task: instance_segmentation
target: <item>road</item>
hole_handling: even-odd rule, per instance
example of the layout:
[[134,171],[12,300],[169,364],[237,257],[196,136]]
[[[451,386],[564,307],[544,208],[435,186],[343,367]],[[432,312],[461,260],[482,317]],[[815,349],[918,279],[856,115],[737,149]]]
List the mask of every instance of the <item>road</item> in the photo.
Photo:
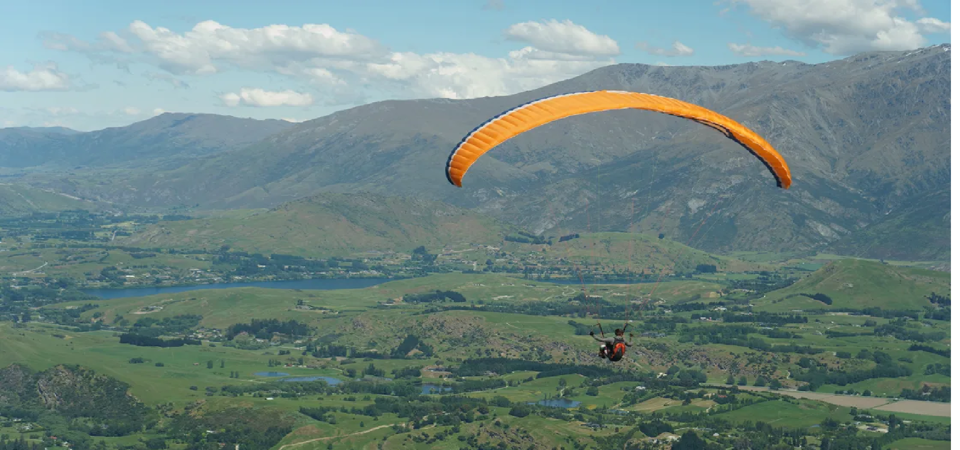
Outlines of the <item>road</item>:
[[380,429],[394,426],[396,424],[390,424],[386,425],[382,425],[358,432],[355,433],[339,435],[322,437],[299,442],[288,444],[282,446],[277,450],[283,450],[288,447],[296,446],[312,442],[341,438],[358,435],[369,433]]
[[32,273],[39,270],[48,265],[48,262],[44,262],[42,265],[36,268],[24,271],[18,272],[14,272],[11,274],[15,276],[22,275]]

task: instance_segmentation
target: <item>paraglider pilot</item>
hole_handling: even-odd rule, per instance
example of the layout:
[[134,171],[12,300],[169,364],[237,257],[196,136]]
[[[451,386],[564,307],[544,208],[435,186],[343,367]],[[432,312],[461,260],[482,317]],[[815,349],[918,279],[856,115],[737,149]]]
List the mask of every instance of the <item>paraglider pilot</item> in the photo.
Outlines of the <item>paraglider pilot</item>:
[[[602,358],[607,358],[611,361],[615,362],[621,360],[626,351],[626,347],[633,346],[624,340],[624,330],[620,329],[615,329],[615,337],[611,338],[597,338],[591,330],[590,335],[596,340],[605,344],[600,347],[600,350],[598,356]],[[634,335],[630,333],[631,341]]]

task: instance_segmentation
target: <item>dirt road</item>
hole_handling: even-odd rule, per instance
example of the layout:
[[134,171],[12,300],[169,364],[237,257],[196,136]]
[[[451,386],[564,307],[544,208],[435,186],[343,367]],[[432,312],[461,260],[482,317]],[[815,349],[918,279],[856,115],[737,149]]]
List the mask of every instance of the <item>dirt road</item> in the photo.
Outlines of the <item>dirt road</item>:
[[[876,410],[944,417],[951,417],[950,403],[910,400],[903,400],[895,401],[889,398],[854,396],[805,391],[787,390],[773,391],[766,387],[746,386],[739,386],[740,390],[749,391],[768,392],[798,398],[810,399],[841,406],[876,409]],[[730,386],[724,385],[713,385],[717,386]]]
[[396,424],[390,424],[386,425],[382,425],[358,432],[349,434],[330,436],[317,438],[299,442],[288,444],[282,446],[277,450],[283,450],[288,447],[292,447],[312,442],[322,441],[364,434],[372,432],[380,429],[394,426]]

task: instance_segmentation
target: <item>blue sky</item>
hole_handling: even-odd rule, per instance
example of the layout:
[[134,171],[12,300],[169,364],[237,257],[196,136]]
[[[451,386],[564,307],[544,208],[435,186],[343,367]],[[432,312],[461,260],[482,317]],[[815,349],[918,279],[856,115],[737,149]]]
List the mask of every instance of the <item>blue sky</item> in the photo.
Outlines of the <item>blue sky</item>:
[[531,0],[381,1],[167,1],[163,2],[91,1],[2,2],[5,18],[0,20],[0,41],[17,44],[0,46],[0,126],[66,126],[83,131],[130,124],[163,112],[200,112],[259,118],[309,119],[377,100],[432,97],[465,98],[511,94],[569,78],[609,64],[719,65],[764,60],[797,60],[814,64],[872,50],[904,50],[950,42],[950,5],[948,0],[675,0],[671,2]]

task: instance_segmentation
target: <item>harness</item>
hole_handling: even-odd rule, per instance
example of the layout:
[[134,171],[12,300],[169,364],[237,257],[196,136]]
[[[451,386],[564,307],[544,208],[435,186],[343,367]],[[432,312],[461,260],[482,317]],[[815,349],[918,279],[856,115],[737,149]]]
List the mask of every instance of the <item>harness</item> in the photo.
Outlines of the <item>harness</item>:
[[626,351],[626,345],[622,342],[616,342],[613,347],[613,351],[610,355],[609,359],[612,361],[619,361],[624,355]]

